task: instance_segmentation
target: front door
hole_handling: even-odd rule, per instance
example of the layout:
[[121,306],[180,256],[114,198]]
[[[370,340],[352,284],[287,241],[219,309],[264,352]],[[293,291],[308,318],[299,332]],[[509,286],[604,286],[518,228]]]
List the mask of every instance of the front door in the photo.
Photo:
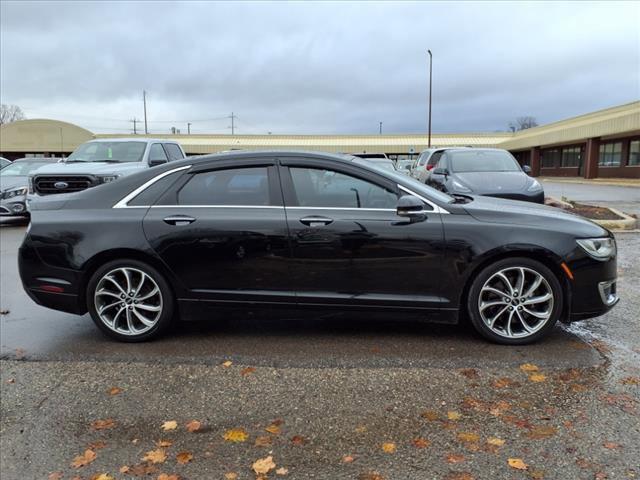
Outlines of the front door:
[[144,231],[152,247],[177,277],[190,297],[223,303],[244,302],[295,302],[288,270],[289,250],[287,229],[281,191],[274,161],[257,159],[228,162],[216,162],[214,166],[201,166],[187,174],[149,210],[144,220]]
[[326,164],[310,159],[288,159],[281,161],[281,172],[293,259],[291,272],[300,304],[364,307],[405,307],[425,309],[438,309],[442,304],[439,283],[443,252],[443,228],[439,213],[427,213],[421,221],[412,222],[395,214],[399,192],[398,186],[384,177],[347,164],[335,162],[335,167],[327,168]]

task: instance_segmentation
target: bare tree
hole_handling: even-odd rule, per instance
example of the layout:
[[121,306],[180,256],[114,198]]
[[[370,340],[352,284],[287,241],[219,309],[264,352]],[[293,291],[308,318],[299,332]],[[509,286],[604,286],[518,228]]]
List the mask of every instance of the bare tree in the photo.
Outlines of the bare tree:
[[511,132],[519,131],[538,126],[536,119],[532,116],[521,116],[523,117],[518,117],[513,121],[509,122],[508,127]]
[[20,107],[16,105],[0,104],[0,125],[13,122],[17,120],[21,120],[25,119],[25,115]]

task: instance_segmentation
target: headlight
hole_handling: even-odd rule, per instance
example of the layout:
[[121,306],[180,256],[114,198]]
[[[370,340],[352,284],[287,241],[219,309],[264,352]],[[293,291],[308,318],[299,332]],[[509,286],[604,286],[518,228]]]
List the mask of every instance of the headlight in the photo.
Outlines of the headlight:
[[100,183],[108,183],[113,181],[117,179],[118,177],[118,175],[109,175],[105,176],[99,176]]
[[537,180],[533,179],[531,184],[527,189],[527,191],[534,192],[542,190],[542,186]]
[[608,238],[578,239],[576,241],[580,247],[592,257],[598,260],[607,260],[616,255],[616,246],[614,238]]
[[452,179],[452,186],[454,190],[455,191],[462,192],[466,192],[468,193],[472,191],[472,190],[467,187],[460,182],[454,179],[453,181]]
[[27,194],[28,188],[26,187],[21,187],[16,189],[10,190],[8,190],[2,193],[2,198],[4,199],[8,199],[13,198],[17,196],[22,196]]

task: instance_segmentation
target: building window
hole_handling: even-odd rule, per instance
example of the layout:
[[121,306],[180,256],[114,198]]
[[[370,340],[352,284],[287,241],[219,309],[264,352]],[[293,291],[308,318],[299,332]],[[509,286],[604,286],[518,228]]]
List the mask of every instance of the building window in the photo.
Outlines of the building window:
[[629,157],[628,166],[640,166],[640,140],[632,140],[629,145]]
[[541,164],[542,168],[554,168],[559,164],[560,156],[561,158],[561,153],[559,149],[548,149],[541,151]]
[[563,148],[562,150],[561,167],[577,167],[580,165],[581,153],[581,147],[573,147],[571,148]]
[[618,167],[621,165],[622,153],[622,142],[615,142],[613,143],[605,143],[600,145],[599,159],[598,166],[611,166]]

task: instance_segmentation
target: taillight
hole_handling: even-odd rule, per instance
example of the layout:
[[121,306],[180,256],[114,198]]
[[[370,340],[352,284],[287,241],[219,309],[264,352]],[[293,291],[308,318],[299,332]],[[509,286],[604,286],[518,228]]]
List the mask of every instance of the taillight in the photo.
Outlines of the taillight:
[[428,170],[426,171],[429,171],[433,169],[434,167],[434,165],[427,165],[426,169]]

